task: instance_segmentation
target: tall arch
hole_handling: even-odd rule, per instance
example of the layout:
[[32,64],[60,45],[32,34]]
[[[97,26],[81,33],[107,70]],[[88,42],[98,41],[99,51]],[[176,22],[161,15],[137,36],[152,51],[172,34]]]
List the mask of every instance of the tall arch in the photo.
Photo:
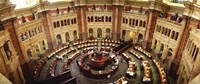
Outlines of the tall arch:
[[77,35],[77,31],[75,29],[73,33],[74,37],[74,40],[77,40],[78,39]]
[[109,39],[110,37],[110,29],[108,27],[106,30],[106,38]]
[[89,38],[93,38],[93,29],[91,28],[89,28]]
[[56,39],[57,39],[57,43],[58,45],[62,44],[62,39],[60,34],[57,34]]
[[192,57],[193,59],[196,49],[196,45],[195,45],[193,50],[192,53]]
[[66,32],[65,35],[66,42],[69,42],[70,40],[70,36],[68,32]]
[[97,30],[97,38],[102,38],[102,30],[103,29],[99,28]]
[[140,33],[138,36],[138,43],[141,44],[142,44],[143,39],[143,35]]

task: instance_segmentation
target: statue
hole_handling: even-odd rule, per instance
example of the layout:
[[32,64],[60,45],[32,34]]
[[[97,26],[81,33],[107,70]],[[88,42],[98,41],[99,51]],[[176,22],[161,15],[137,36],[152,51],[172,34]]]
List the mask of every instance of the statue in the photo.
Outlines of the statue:
[[21,19],[22,17],[22,22],[25,23],[26,21],[25,17],[22,15]]
[[5,52],[8,60],[10,60],[10,59],[12,55],[12,53],[9,47],[8,41],[6,42],[5,43],[3,46]]

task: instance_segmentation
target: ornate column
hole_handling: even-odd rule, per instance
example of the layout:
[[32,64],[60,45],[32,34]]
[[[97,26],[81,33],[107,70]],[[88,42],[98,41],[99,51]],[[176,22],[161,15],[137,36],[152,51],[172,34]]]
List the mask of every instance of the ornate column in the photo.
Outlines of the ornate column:
[[190,21],[191,18],[187,16],[184,16],[184,20],[182,21],[182,25],[181,30],[178,37],[177,47],[174,49],[174,53],[172,55],[172,59],[169,60],[168,69],[169,69],[169,73],[174,76],[176,75],[176,72],[178,69],[182,54],[182,51],[184,51],[187,40],[189,38],[189,34],[190,28],[189,29]]
[[150,50],[152,41],[155,28],[157,20],[158,15],[159,17],[160,11],[162,11],[162,8],[165,8],[162,6],[167,6],[163,4],[165,3],[162,3],[162,0],[158,0],[152,1],[154,0],[150,1],[148,2],[150,2],[149,11],[147,23],[147,25],[144,37],[143,47],[148,50]]
[[79,39],[84,40],[86,40],[88,36],[86,35],[88,34],[87,29],[87,24],[86,20],[87,22],[86,17],[86,0],[82,0],[78,1],[78,0],[75,2],[76,9],[77,7],[77,12],[78,26],[79,30],[78,28],[79,34]]
[[50,10],[46,10],[44,11],[43,11],[39,13],[40,15],[40,17],[42,21],[45,33],[47,41],[48,47],[50,50],[53,50],[57,47],[55,38],[53,29],[52,24],[50,12]]
[[148,22],[145,33],[144,37],[145,36],[144,38],[143,47],[147,49],[148,50],[150,50],[152,42],[150,41],[152,41],[155,28],[158,15],[159,15],[160,11],[155,10],[153,9],[148,10],[150,11],[148,18],[147,22],[148,20]]
[[119,40],[120,38],[121,23],[122,14],[123,8],[123,6],[124,2],[123,4],[122,0],[121,1],[117,0],[113,0],[113,7],[112,22],[112,38],[115,40]]

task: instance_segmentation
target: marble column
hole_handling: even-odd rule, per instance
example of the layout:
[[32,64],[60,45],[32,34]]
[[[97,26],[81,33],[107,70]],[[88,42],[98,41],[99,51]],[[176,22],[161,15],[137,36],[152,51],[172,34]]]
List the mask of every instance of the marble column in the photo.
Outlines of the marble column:
[[113,5],[113,9],[112,20],[112,38],[115,40],[119,40],[120,38],[121,23],[121,21],[123,6],[121,5]]
[[176,75],[176,73],[178,69],[180,60],[181,60],[182,52],[184,51],[185,47],[187,41],[186,41],[189,37],[190,26],[189,28],[191,17],[185,16],[182,17],[185,19],[183,19],[180,32],[179,31],[179,35],[177,41],[177,46],[174,50],[173,55],[172,53],[172,57],[169,61],[169,64],[167,65],[169,72],[169,74],[175,77]]
[[151,12],[149,13],[147,23],[148,21],[147,26],[145,32],[143,46],[145,49],[150,50],[152,41],[155,28],[158,15],[160,14],[160,11],[155,10],[153,9],[148,10]]
[[78,22],[78,26],[79,30],[78,28],[79,34],[79,39],[84,40],[88,39],[87,38],[87,34],[88,34],[87,28],[86,15],[86,6],[84,5],[82,6],[77,6],[78,11],[77,14]]
[[51,14],[50,10],[45,10],[47,11],[43,11],[38,14],[40,14],[44,29],[47,41],[48,47],[51,51],[52,50],[56,49],[56,47],[57,47],[55,38],[54,33],[52,26],[52,22],[50,12]]

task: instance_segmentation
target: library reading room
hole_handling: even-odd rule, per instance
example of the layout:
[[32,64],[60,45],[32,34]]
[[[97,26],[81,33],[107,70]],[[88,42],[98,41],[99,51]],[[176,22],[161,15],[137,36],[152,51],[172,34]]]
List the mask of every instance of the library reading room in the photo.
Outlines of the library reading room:
[[199,84],[200,82],[200,18],[200,0],[0,0],[0,84]]

